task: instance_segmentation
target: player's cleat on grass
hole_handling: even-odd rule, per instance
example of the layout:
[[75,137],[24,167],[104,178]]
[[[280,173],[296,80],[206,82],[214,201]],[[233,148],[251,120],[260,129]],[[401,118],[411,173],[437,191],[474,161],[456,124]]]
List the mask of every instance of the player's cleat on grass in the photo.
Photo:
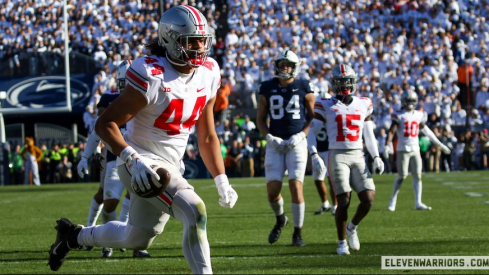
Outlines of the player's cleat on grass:
[[396,201],[391,199],[389,201],[388,208],[386,208],[390,211],[395,211],[396,205]]
[[87,251],[92,251],[93,250],[93,246],[83,246],[82,250],[83,249]]
[[121,248],[120,251],[122,252],[126,252],[126,248]]
[[269,243],[272,244],[276,242],[279,238],[281,234],[282,229],[288,224],[288,220],[287,216],[284,216],[285,220],[283,224],[280,224],[277,222],[272,230],[269,235]]
[[107,258],[112,257],[113,253],[113,249],[111,248],[109,248],[103,247],[101,252],[102,254],[102,256],[103,258]]
[[134,250],[133,253],[133,257],[136,258],[146,258],[151,257],[149,253],[148,254],[147,250]]
[[298,235],[294,234],[292,240],[292,246],[304,246],[307,244],[304,244],[302,240],[301,235]]
[[319,215],[323,214],[323,213],[328,211],[331,210],[331,206],[327,205],[329,206],[327,207],[320,206],[318,210],[313,214],[315,215]]
[[68,219],[62,218],[56,221],[57,225],[55,228],[57,231],[56,239],[54,243],[51,247],[49,253],[49,259],[48,264],[53,271],[58,271],[61,266],[64,262],[70,250],[73,249],[81,248],[76,241],[76,238],[83,226],[74,224]]
[[415,205],[415,210],[431,210],[432,208],[428,206],[426,206],[426,205],[422,203],[420,204]]
[[358,251],[360,248],[360,244],[356,230],[349,230],[347,227],[346,229],[346,233],[348,237],[349,243],[350,248],[354,251]]
[[343,245],[338,245],[337,250],[337,254],[340,255],[350,255],[349,249],[347,244],[346,243]]

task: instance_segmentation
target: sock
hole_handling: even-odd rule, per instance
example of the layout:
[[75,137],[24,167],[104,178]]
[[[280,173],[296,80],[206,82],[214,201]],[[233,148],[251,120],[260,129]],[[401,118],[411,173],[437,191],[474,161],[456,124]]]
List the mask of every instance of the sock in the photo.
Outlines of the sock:
[[291,208],[293,216],[294,223],[294,227],[298,228],[302,228],[304,219],[305,205],[304,201],[303,203],[299,204],[291,203]]
[[276,222],[279,224],[284,224],[285,222],[285,215],[283,214],[276,216]]
[[350,222],[347,226],[348,229],[351,230],[356,230],[358,225],[354,225],[350,220]]
[[302,228],[294,228],[294,231],[293,236],[301,236],[301,232]]
[[92,199],[91,205],[89,211],[87,223],[87,227],[95,225],[102,208],[103,204],[99,204],[94,200],[96,199]]
[[338,246],[346,246],[347,244],[346,239],[342,240],[338,240]]
[[79,234],[80,233],[82,228],[80,227],[78,228],[76,228],[71,235],[69,240],[68,243],[68,247],[71,249],[75,248],[79,248],[81,246],[78,243],[77,238]]
[[397,196],[400,190],[403,180],[402,178],[398,177],[397,177],[394,182],[393,186],[392,197],[391,195],[391,200],[397,200]]
[[413,180],[413,186],[415,198],[415,205],[419,205],[422,204],[421,195],[422,197],[422,181],[420,180]]
[[113,211],[109,213],[106,212],[105,209],[102,209],[102,216],[101,214],[102,223],[105,224],[108,222],[117,220],[117,215],[116,211]]
[[119,215],[119,221],[122,222],[126,223],[128,220],[129,214],[130,200],[127,198],[125,196],[121,205],[121,209]]
[[273,212],[274,212],[275,216],[283,215],[284,213],[283,206],[284,202],[282,197],[276,202],[269,202],[270,206],[271,207]]

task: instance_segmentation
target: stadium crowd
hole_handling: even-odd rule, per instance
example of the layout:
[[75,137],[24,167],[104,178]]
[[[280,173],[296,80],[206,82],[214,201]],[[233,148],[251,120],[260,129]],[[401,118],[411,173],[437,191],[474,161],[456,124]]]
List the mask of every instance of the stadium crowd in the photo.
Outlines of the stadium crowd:
[[[311,0],[283,1],[187,1],[205,14],[215,36],[212,54],[221,67],[222,85],[220,89],[221,101],[218,108],[216,102],[216,129],[221,138],[222,150],[229,176],[263,176],[264,141],[253,123],[253,119],[242,114],[232,115],[229,109],[257,109],[256,94],[260,83],[274,76],[273,61],[277,54],[288,48],[300,56],[301,64],[298,78],[310,79],[319,92],[332,91],[328,80],[333,67],[340,63],[350,64],[358,75],[356,95],[372,98],[374,106],[373,120],[377,126],[376,133],[382,154],[386,131],[391,125],[391,113],[400,107],[400,95],[403,90],[412,89],[419,97],[419,109],[424,111],[426,123],[446,146],[453,150],[451,155],[444,155],[439,148],[421,135],[420,141],[424,170],[433,172],[488,168],[487,159],[489,152],[489,23],[486,19],[489,9],[489,2],[481,0],[386,1],[372,0],[340,1]],[[91,133],[95,117],[94,108],[102,93],[115,89],[115,69],[124,59],[132,60],[145,54],[144,44],[156,38],[160,11],[183,2],[179,1],[163,1],[163,8],[158,1],[140,0],[100,1],[68,1],[70,50],[93,57],[99,63],[99,71],[94,80],[93,96],[84,115],[86,131]],[[64,54],[63,13],[62,1],[28,1],[8,0],[0,3],[0,60],[8,66],[9,75],[16,76],[21,72],[22,53],[27,52],[41,56],[37,74],[54,72],[56,63],[42,58],[44,52]],[[187,149],[186,158],[198,158],[197,142],[191,142]],[[390,165],[386,165],[386,172],[395,172],[395,157],[390,154]],[[77,165],[76,156],[72,162]],[[74,144],[66,147],[78,147]]]

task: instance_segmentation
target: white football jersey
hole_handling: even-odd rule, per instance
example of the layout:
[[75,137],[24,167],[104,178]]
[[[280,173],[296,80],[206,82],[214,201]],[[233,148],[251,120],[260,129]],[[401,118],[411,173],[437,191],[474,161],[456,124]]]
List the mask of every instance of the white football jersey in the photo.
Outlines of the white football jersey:
[[365,97],[358,97],[352,96],[353,100],[349,105],[346,105],[334,97],[329,99],[322,99],[316,102],[314,111],[321,115],[325,120],[325,127],[328,135],[329,143],[329,149],[363,149],[363,138],[362,138],[364,122],[365,118],[369,116],[373,111],[373,105],[370,99]]
[[126,83],[138,90],[146,97],[148,104],[131,120],[127,124],[127,130],[124,136],[128,143],[144,150],[143,153],[157,159],[162,158],[170,161],[179,167],[179,161],[183,157],[192,127],[196,123],[208,101],[215,96],[220,85],[220,68],[214,59],[208,58],[205,64],[195,70],[192,76],[185,76],[176,71],[165,57],[153,56],[146,56],[135,59],[126,73]]
[[398,110],[391,114],[392,121],[394,121],[398,124],[397,127],[397,140],[398,138],[397,149],[399,151],[410,151],[419,150],[419,140],[418,136],[419,130],[419,126],[424,120],[423,112],[416,110],[409,111],[405,110]]

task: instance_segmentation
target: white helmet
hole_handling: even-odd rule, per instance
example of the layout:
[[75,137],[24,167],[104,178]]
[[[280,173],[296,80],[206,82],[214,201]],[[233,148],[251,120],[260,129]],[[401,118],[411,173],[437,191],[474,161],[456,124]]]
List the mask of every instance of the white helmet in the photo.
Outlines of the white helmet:
[[349,65],[341,64],[333,68],[330,80],[333,90],[334,94],[345,96],[353,94],[356,90],[357,75],[353,69]]
[[[209,31],[209,27],[206,19],[202,13],[194,7],[187,5],[173,6],[163,14],[160,20],[158,29],[159,45],[165,47],[169,56],[174,59],[181,61],[182,64],[173,63],[171,64],[182,66],[187,65],[195,68],[204,64],[211,50],[213,36]],[[202,51],[188,49],[189,38],[205,38],[204,44],[206,48]]]
[[125,84],[125,78],[126,72],[129,68],[132,62],[131,60],[125,60],[119,64],[116,70],[116,85],[118,92],[122,92],[124,90]]
[[[299,66],[300,62],[299,59],[295,53],[289,50],[285,50],[284,52],[280,53],[276,59],[274,61],[275,69],[275,73],[279,78],[288,79],[297,77],[299,70]],[[294,66],[291,73],[281,73],[278,67],[278,63],[283,60],[285,60],[289,62],[294,64]]]
[[401,104],[402,108],[410,110],[414,109],[418,102],[418,97],[415,91],[411,90],[412,89],[408,89],[404,91],[403,91],[401,95]]

